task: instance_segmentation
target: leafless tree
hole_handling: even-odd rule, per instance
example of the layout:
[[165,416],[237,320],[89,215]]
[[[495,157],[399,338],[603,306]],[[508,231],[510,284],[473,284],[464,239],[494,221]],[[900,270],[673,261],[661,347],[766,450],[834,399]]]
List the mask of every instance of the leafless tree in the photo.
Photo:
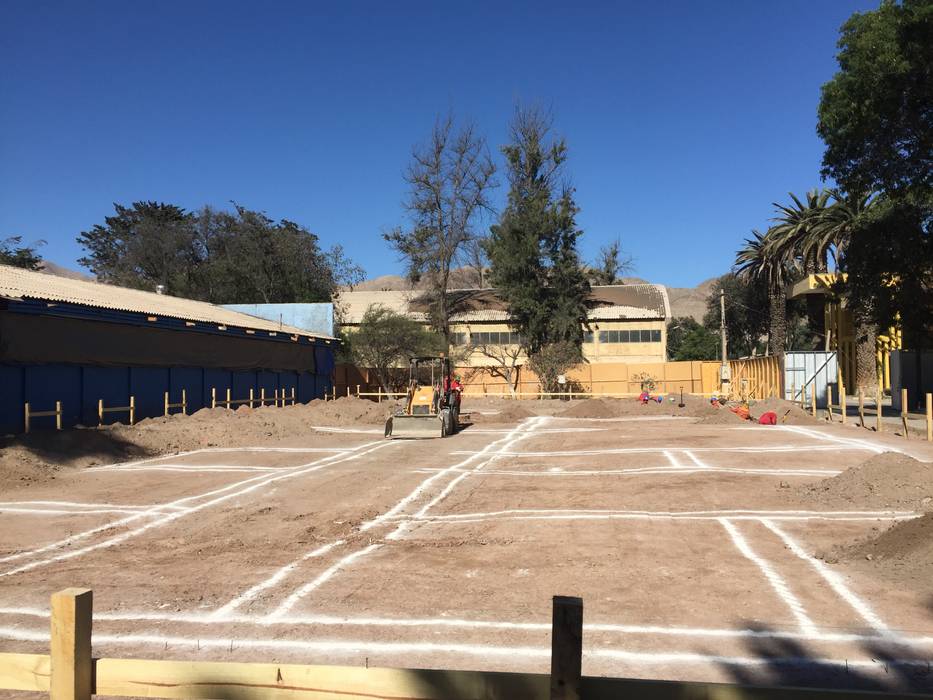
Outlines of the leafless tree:
[[405,178],[410,187],[408,199],[403,205],[411,220],[410,228],[397,228],[383,236],[398,251],[407,264],[409,278],[414,282],[422,282],[432,326],[443,335],[449,347],[450,335],[450,317],[454,312],[447,294],[452,266],[478,236],[476,229],[477,220],[483,213],[491,211],[490,192],[495,186],[495,168],[484,138],[477,135],[471,123],[455,130],[453,116],[436,121],[429,144],[413,149],[412,161],[406,171]]
[[519,372],[524,356],[524,350],[520,344],[480,344],[470,346],[470,350],[494,361],[495,365],[483,366],[476,369],[484,371],[493,377],[500,378],[504,381],[508,388],[511,398],[517,398],[516,394]]

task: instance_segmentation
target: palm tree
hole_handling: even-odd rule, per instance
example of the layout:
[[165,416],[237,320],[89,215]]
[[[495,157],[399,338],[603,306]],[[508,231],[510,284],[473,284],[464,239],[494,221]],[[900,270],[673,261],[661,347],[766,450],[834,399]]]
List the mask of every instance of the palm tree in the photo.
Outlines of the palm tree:
[[761,280],[767,285],[769,302],[769,335],[768,340],[770,353],[781,358],[786,350],[787,327],[786,306],[786,288],[791,279],[791,271],[796,267],[795,263],[773,252],[772,229],[764,234],[752,229],[753,238],[745,239],[744,245],[737,251],[734,270],[739,277],[748,280]]
[[[771,235],[770,243],[771,254],[789,261],[800,260],[804,273],[808,275],[827,271],[827,249],[811,245],[815,233],[826,216],[831,195],[831,191],[815,189],[807,192],[804,202],[793,193],[789,193],[792,203],[788,205],[773,203],[777,215],[774,219],[775,225],[770,229]],[[822,299],[815,295],[807,295],[807,312],[809,329],[818,336],[825,337],[825,322]]]

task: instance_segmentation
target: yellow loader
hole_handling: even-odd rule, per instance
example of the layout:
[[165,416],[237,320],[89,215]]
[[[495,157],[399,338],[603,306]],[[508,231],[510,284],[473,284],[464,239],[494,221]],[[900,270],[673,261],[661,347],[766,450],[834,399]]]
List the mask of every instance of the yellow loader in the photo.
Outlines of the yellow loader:
[[409,383],[404,406],[386,420],[385,433],[386,438],[418,438],[443,437],[455,433],[459,428],[459,392],[452,389],[451,364],[448,357],[414,357],[409,364]]

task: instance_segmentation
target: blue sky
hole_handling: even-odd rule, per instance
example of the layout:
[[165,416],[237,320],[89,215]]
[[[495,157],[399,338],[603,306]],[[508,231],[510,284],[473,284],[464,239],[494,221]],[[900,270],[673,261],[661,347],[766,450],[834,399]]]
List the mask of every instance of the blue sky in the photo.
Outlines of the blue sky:
[[497,156],[517,101],[549,107],[570,148],[568,171],[577,190],[585,258],[618,235],[636,259],[636,275],[674,286],[693,285],[730,267],[734,250],[751,228],[766,228],[773,201],[818,185],[822,145],[814,131],[820,86],[833,75],[838,27],[853,11],[873,9],[877,0],[783,0],[776,2],[557,3],[439,2],[60,2],[5,0],[0,6],[0,220],[0,237],[20,235],[28,242],[45,239],[44,257],[72,268],[82,253],[74,237],[112,212],[112,204],[155,199],[190,208],[236,202],[305,224],[328,245],[340,242],[371,277],[403,269],[381,238],[381,232],[406,221],[400,204],[406,194],[401,175],[414,144],[426,140],[437,115],[449,112],[476,123]]

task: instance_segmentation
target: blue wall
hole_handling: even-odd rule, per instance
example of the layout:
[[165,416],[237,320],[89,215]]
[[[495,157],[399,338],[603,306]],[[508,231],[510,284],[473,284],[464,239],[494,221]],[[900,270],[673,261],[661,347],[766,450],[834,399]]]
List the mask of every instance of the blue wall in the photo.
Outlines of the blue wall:
[[285,324],[317,334],[332,336],[334,332],[334,324],[333,303],[273,303],[271,304],[244,304],[224,305],[224,307],[236,311],[268,320]]
[[[287,396],[295,387],[297,401],[304,403],[323,396],[332,386],[333,355],[329,348],[316,348],[317,372],[266,371],[233,371],[205,368],[184,368],[110,367],[66,365],[0,365],[0,434],[13,434],[23,432],[24,403],[29,402],[32,411],[53,410],[57,401],[62,401],[63,427],[78,425],[94,426],[98,424],[97,408],[99,399],[103,399],[105,406],[128,406],[130,394],[135,398],[136,420],[163,415],[164,391],[170,391],[170,403],[180,403],[182,388],[186,391],[188,414],[210,405],[212,387],[216,388],[218,400],[224,400],[229,386],[234,400],[248,398],[251,387],[257,400],[261,389],[265,387],[267,399],[271,399],[276,390],[285,389]],[[55,417],[31,418],[31,429],[55,428]],[[126,413],[105,413],[105,423],[129,421]]]

